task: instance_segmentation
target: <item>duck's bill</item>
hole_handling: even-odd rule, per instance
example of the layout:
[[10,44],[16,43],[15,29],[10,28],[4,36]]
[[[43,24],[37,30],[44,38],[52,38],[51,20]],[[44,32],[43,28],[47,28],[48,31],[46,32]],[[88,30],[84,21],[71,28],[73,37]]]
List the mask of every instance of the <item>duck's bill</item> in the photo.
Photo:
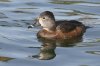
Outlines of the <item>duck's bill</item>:
[[29,28],[27,29],[32,28],[36,26],[40,26],[39,21],[38,23],[38,19],[35,19],[33,23],[34,24],[32,24],[27,27]]
[[29,25],[28,28],[29,29],[34,27],[34,25]]

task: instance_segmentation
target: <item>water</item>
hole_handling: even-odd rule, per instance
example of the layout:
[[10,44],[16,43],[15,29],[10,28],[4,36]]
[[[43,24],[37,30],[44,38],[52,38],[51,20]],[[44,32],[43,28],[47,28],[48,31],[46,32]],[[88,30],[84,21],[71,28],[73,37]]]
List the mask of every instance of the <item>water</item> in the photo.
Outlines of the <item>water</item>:
[[[0,66],[48,66],[72,66],[100,66],[100,0],[60,0],[35,0],[0,0]],[[56,42],[49,41],[45,43],[39,42],[36,36],[37,32],[41,29],[37,27],[36,27],[30,30],[27,27],[28,25],[33,23],[33,20],[42,12],[46,10],[48,10],[53,12],[57,20],[60,20],[64,19],[69,20],[74,19],[80,21],[86,25],[91,27],[93,28],[89,28],[84,35],[82,41],[74,44],[66,45],[58,42],[56,47],[55,44]]]

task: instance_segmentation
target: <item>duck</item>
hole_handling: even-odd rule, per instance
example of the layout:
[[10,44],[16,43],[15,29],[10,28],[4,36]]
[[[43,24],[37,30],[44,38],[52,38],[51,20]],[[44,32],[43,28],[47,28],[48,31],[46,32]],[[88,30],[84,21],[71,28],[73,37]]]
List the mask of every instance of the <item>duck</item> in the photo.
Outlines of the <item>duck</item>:
[[[37,23],[33,23],[36,24],[40,24],[41,27],[42,25],[42,29],[37,33],[37,37],[39,38],[52,39],[73,39],[74,37],[74,39],[78,37],[83,36],[86,31],[86,29],[87,27],[81,22],[74,20],[60,20],[56,21],[55,18],[54,14],[52,13],[54,12],[49,11],[45,11],[41,13],[40,13],[39,17],[36,19],[38,20]],[[27,27],[30,28],[30,27],[31,26]]]

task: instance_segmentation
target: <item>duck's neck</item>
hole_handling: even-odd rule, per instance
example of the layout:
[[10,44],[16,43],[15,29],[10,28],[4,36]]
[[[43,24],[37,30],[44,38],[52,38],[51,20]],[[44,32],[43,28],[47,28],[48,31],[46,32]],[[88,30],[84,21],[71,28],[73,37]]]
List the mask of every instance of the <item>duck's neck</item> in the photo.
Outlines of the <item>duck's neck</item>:
[[45,30],[49,32],[55,32],[57,30],[53,28],[54,29],[43,28]]
[[56,26],[54,26],[50,28],[42,28],[45,30],[49,32],[55,32],[56,30]]

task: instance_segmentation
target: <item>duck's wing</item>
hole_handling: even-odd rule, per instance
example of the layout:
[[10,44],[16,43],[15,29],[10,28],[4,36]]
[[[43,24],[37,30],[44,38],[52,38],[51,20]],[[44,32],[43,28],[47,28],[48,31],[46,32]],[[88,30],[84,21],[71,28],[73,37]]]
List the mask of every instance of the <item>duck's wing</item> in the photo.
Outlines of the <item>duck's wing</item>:
[[58,22],[57,25],[56,29],[61,31],[64,32],[69,32],[76,29],[76,27],[82,27],[80,26],[84,27],[84,25],[80,22],[73,20],[67,21],[63,20],[65,21],[56,21]]

